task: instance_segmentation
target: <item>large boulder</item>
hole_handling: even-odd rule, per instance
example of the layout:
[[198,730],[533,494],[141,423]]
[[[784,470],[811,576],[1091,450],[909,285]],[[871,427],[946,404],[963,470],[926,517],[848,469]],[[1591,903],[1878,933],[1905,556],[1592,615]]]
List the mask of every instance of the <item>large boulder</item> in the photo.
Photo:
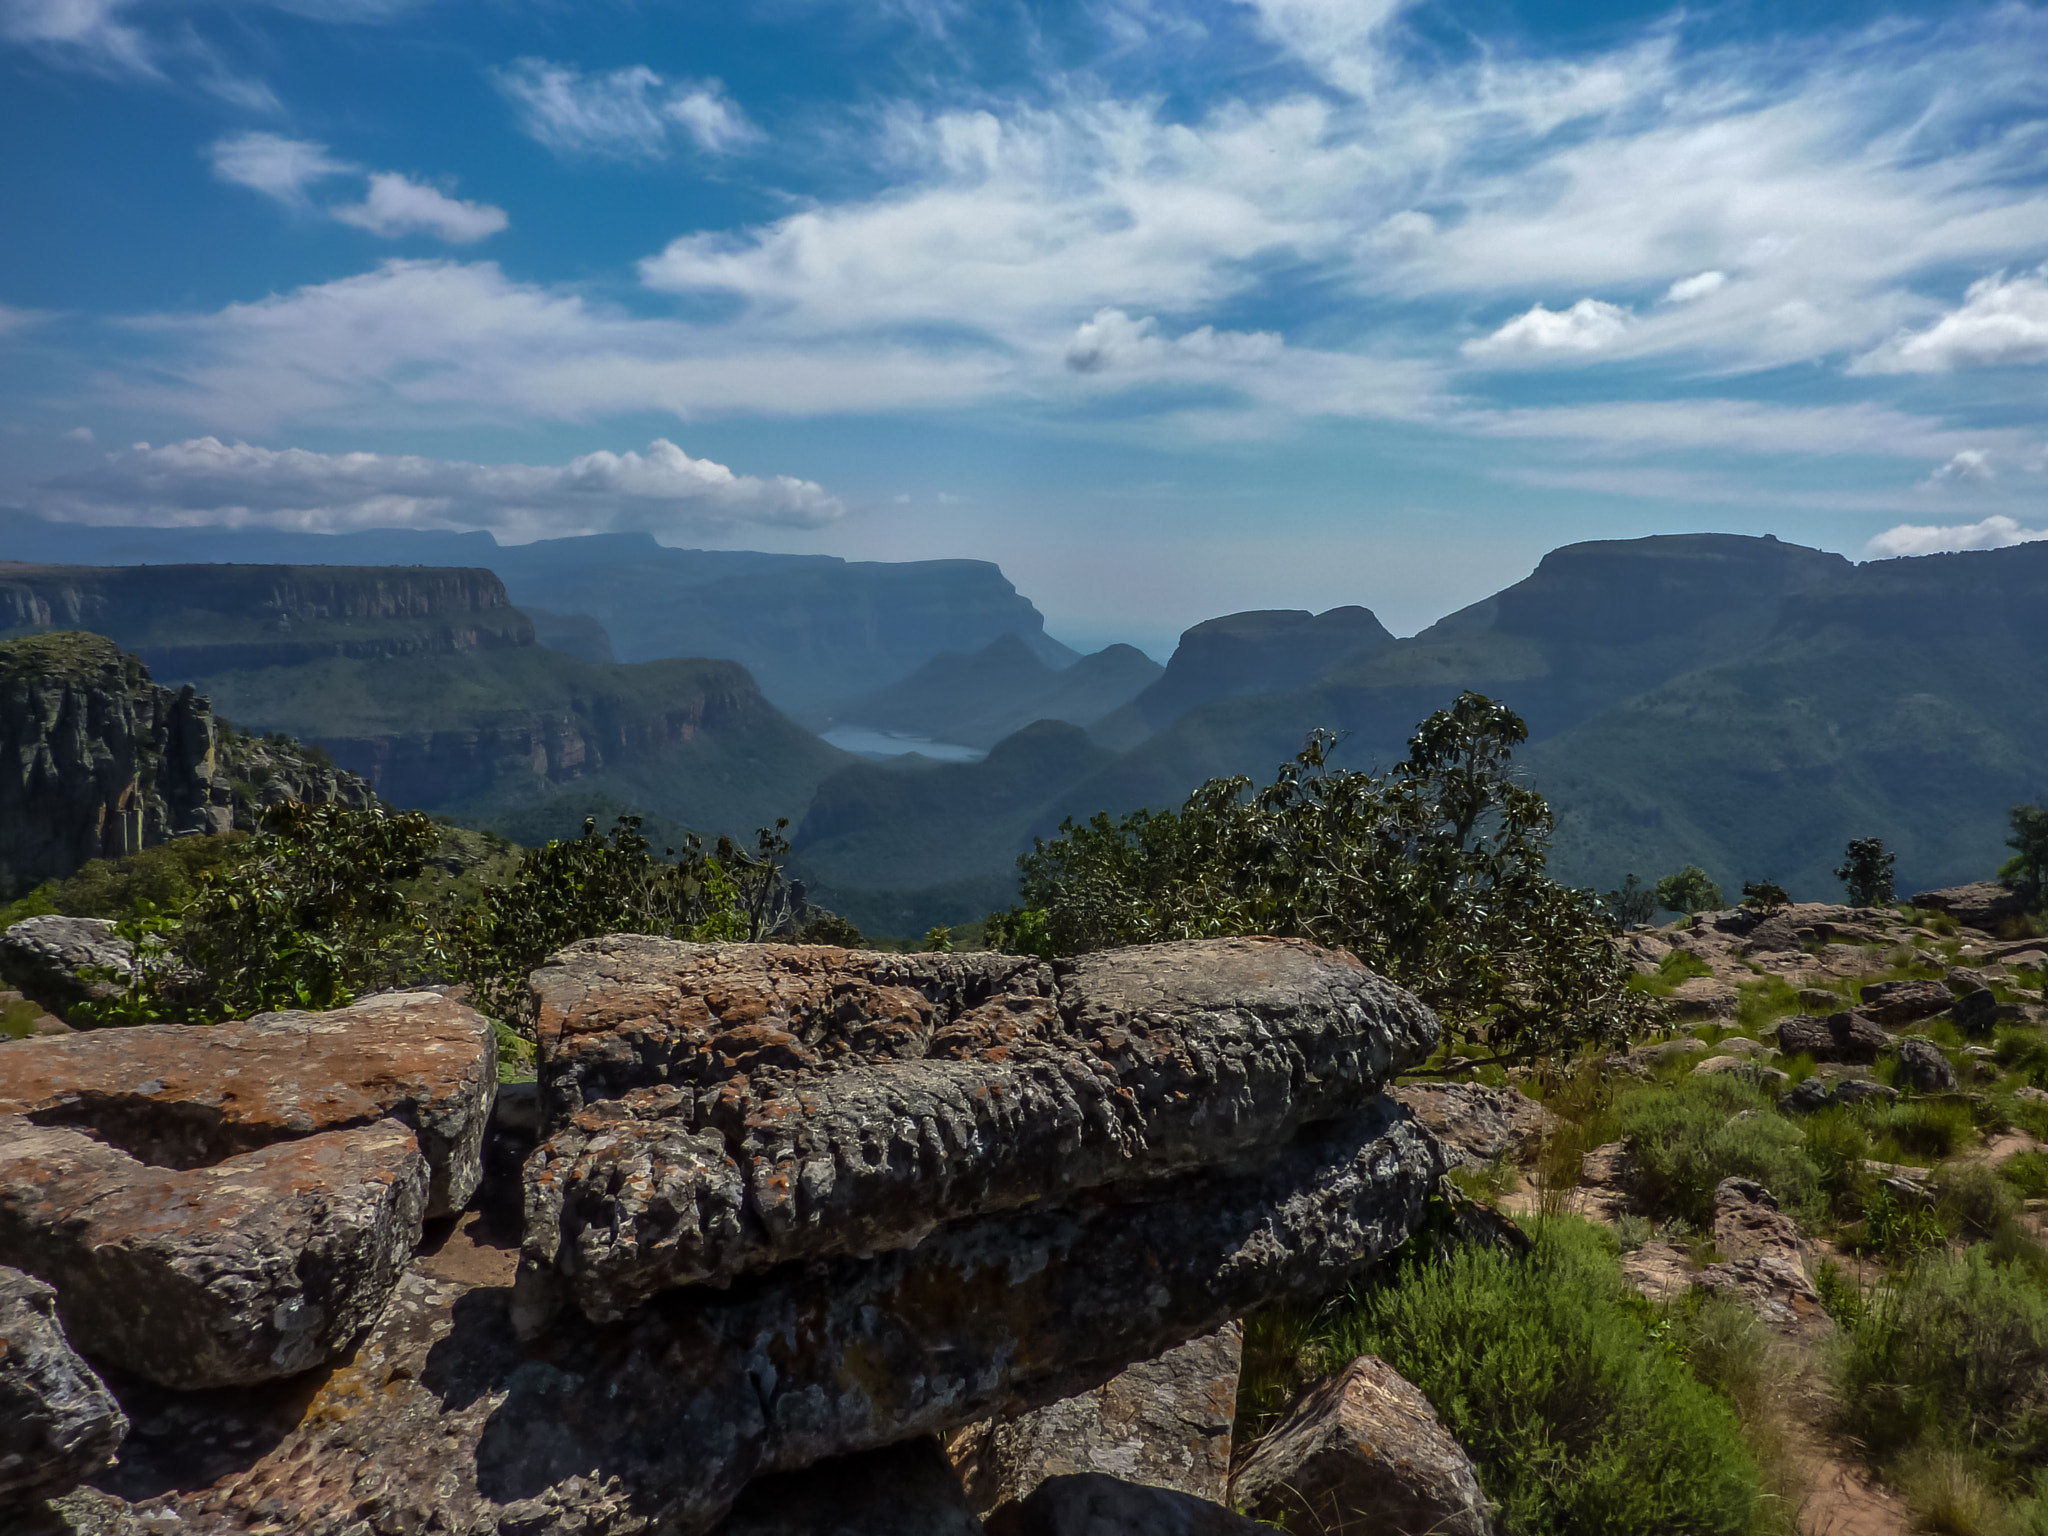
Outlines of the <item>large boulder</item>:
[[411,1132],[393,1120],[271,1145],[209,1167],[181,1170],[150,1166],[77,1130],[0,1116],[0,1263],[20,1267],[55,1287],[66,1332],[87,1354],[178,1389],[231,1386],[297,1374],[336,1357],[380,1311],[420,1236],[429,1172]]
[[1871,1063],[1890,1043],[1890,1037],[1873,1020],[1853,1012],[1838,1012],[1824,1019],[1799,1014],[1782,1020],[1777,1025],[1779,1050],[1786,1056],[1809,1054],[1815,1061],[1863,1064]]
[[1909,1024],[1943,1011],[1951,1007],[1952,995],[1944,984],[1932,980],[1907,979],[1866,985],[1860,990],[1864,1009],[1880,1023],[1894,1028]]
[[169,1025],[90,1031],[59,1038],[0,1043],[0,1115],[22,1115],[41,1125],[74,1127],[154,1168],[197,1169],[276,1143],[396,1119],[415,1132],[431,1170],[428,1216],[461,1210],[478,1186],[481,1144],[495,1092],[496,1050],[490,1024],[472,1009],[434,992],[389,993],[326,1013],[280,1012],[203,1028]]
[[119,994],[133,970],[133,947],[115,933],[115,923],[102,919],[45,915],[17,921],[0,934],[0,982],[59,1015],[83,1002],[102,1000]]
[[692,1536],[715,1525],[751,1480],[1077,1396],[1142,1361],[1274,1300],[1323,1297],[1403,1242],[1421,1221],[1445,1163],[1435,1140],[1381,1096],[1237,1171],[1216,1170],[1055,1206],[969,1217],[944,1226],[913,1248],[794,1265],[668,1294],[621,1325],[597,1327],[572,1310],[529,1347],[511,1329],[505,1289],[435,1278],[431,1256],[420,1257],[357,1352],[304,1399],[252,1464],[199,1480],[167,1445],[162,1485],[185,1488],[176,1505],[194,1536],[266,1525],[336,1533],[361,1520],[368,1536],[406,1536],[423,1529],[544,1536],[652,1530]]
[[1174,1490],[1126,1481],[1105,1473],[1077,1473],[1047,1479],[1027,1499],[992,1516],[988,1524],[989,1536],[1265,1536],[1271,1528],[1213,1502]]
[[1901,1037],[1896,1043],[1898,1077],[1905,1086],[1920,1092],[1954,1092],[1958,1087],[1957,1076],[1948,1058],[1932,1041],[1916,1036]]
[[1832,1323],[1806,1270],[1796,1222],[1779,1210],[1777,1200],[1766,1187],[1747,1179],[1732,1177],[1722,1180],[1715,1192],[1714,1246],[1723,1259],[1692,1274],[1691,1284],[1706,1292],[1732,1296],[1749,1306],[1761,1319],[1791,1334],[1825,1332]]
[[55,1314],[55,1291],[16,1269],[0,1267],[0,1512],[10,1505],[62,1494],[113,1457],[127,1431],[128,1421],[101,1380],[70,1346]]
[[1173,1489],[1219,1503],[1226,1498],[1242,1349],[1242,1327],[1234,1321],[1214,1333],[1187,1342],[1150,1361],[1136,1363],[1095,1390],[981,1426],[954,1449],[973,1507],[986,1513],[1028,1497],[1046,1478],[1098,1471],[1146,1485]]
[[1385,1532],[1389,1536],[1492,1536],[1491,1510],[1468,1455],[1444,1428],[1426,1397],[1384,1362],[1368,1354],[1310,1390],[1287,1417],[1258,1443],[1231,1482],[1235,1502],[1263,1521],[1284,1522],[1289,1530],[1320,1533]]
[[1357,1105],[1434,1047],[1438,1025],[1428,1010],[1342,953],[1283,939],[1231,939],[1108,951],[1059,963],[992,954],[895,956],[803,945],[707,945],[616,935],[571,946],[533,976],[549,1134],[527,1164],[526,1238],[517,1314],[524,1333],[538,1335],[569,1297],[594,1321],[616,1321],[667,1287],[728,1279],[788,1261],[909,1247],[944,1222],[1245,1160]]
[[1944,912],[1965,926],[1991,931],[2005,917],[2023,915],[2026,906],[2024,898],[2002,884],[1992,880],[1916,893],[1910,900],[1913,907]]
[[1513,1086],[1496,1088],[1475,1083],[1409,1083],[1390,1090],[1394,1098],[1408,1108],[1467,1166],[1482,1167],[1504,1157],[1527,1158],[1562,1124],[1554,1113]]

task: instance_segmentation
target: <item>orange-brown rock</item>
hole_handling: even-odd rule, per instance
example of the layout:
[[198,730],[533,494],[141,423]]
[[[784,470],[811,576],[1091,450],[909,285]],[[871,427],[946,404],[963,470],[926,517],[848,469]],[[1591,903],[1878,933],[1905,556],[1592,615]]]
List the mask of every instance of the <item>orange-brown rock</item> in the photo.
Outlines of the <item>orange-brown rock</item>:
[[518,1320],[530,1336],[571,1296],[592,1320],[615,1321],[666,1287],[730,1278],[789,1260],[907,1248],[947,1221],[1240,1162],[1362,1103],[1436,1043],[1436,1019],[1411,996],[1368,972],[1350,955],[1287,939],[1225,939],[1105,951],[1057,963],[997,954],[889,955],[801,945],[706,945],[615,935],[571,946],[534,975],[549,1133],[527,1165],[527,1221]]
[[296,1374],[334,1358],[377,1316],[419,1239],[429,1171],[412,1133],[393,1119],[274,1143],[203,1168],[152,1167],[75,1129],[0,1116],[0,1259],[54,1286],[66,1334],[84,1353],[169,1386],[187,1388],[235,1385]]
[[472,1009],[431,992],[385,994],[327,1013],[284,1012],[205,1027],[167,1025],[88,1031],[60,1038],[0,1043],[0,1115],[20,1115],[39,1125],[72,1127],[148,1166],[194,1170],[276,1143],[396,1118],[414,1132],[431,1171],[428,1216],[459,1210],[476,1191],[481,1142],[495,1090],[496,1056],[490,1024]]

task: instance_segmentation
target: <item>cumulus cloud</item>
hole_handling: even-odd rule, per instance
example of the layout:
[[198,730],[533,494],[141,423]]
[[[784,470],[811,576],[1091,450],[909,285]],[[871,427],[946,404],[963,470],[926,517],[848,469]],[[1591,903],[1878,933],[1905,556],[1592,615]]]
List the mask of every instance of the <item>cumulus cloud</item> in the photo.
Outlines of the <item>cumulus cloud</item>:
[[1727,283],[1727,275],[1719,270],[1707,270],[1688,278],[1677,280],[1666,290],[1665,301],[1672,303],[1687,303],[1714,293]]
[[1181,360],[1230,367],[1270,363],[1281,353],[1283,339],[1274,332],[1220,331],[1205,325],[1171,340],[1161,335],[1155,317],[1134,318],[1115,308],[1105,308],[1077,327],[1064,352],[1064,366],[1072,372],[1088,374],[1139,369],[1162,370]]
[[1633,318],[1627,310],[1609,303],[1586,297],[1564,311],[1550,311],[1540,303],[1487,336],[1467,341],[1461,349],[1466,356],[1481,359],[1581,356],[1606,350],[1627,339]]
[[107,457],[103,466],[39,483],[31,493],[39,511],[65,520],[159,526],[204,523],[333,531],[367,527],[486,528],[518,538],[628,529],[686,533],[722,532],[741,526],[817,528],[843,515],[843,503],[812,480],[742,475],[658,437],[642,452],[593,451],[561,465],[488,464],[369,453],[325,454],[294,448],[270,449],[208,436],[159,446],[141,443]]
[[2048,529],[2027,529],[2010,516],[1994,515],[1972,524],[1954,526],[1898,525],[1872,538],[1864,550],[1865,559],[1884,559],[1956,551],[1997,549],[2048,539]]
[[510,221],[503,210],[491,205],[453,199],[433,188],[392,172],[371,175],[367,199],[360,204],[338,206],[329,210],[334,218],[389,238],[416,232],[430,233],[452,243],[470,243],[502,231]]
[[307,201],[306,189],[317,181],[354,173],[357,168],[330,155],[325,145],[266,132],[247,132],[218,140],[206,151],[215,175],[221,180],[247,187],[283,202],[303,206]]
[[1976,449],[1966,449],[1958,452],[1930,475],[1925,483],[1931,487],[1949,485],[1982,485],[1994,482],[1996,477],[1987,453]]
[[1991,367],[2048,363],[2048,264],[2034,271],[2008,279],[2003,272],[1980,280],[1968,287],[1964,304],[1924,331],[1902,334],[1858,363],[1861,371],[1881,373],[1945,371],[1961,367]]
[[759,136],[758,131],[718,81],[672,82],[646,66],[631,66],[601,74],[587,74],[575,67],[526,57],[493,73],[498,89],[516,106],[523,131],[556,152],[657,160],[667,154],[678,130],[707,153],[725,153]]
[[[328,205],[323,211],[336,220],[388,238],[423,232],[452,243],[470,243],[502,231],[510,223],[504,210],[488,204],[454,199],[433,187],[393,172],[369,173],[366,195],[362,202]],[[312,207],[307,189],[316,182],[363,174],[360,167],[332,156],[325,145],[264,132],[248,132],[218,140],[206,152],[219,179],[251,188],[295,208]]]

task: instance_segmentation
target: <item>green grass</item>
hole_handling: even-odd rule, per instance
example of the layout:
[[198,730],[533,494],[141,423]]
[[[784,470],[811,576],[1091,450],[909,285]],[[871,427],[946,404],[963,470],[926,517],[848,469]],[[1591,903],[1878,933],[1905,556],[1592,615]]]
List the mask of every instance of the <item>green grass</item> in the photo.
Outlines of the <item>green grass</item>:
[[1743,983],[1738,988],[1737,1024],[1746,1033],[1753,1033],[1778,1020],[1802,1012],[1802,1007],[1797,990],[1781,977],[1773,975],[1752,983]]
[[1738,1175],[1764,1184],[1787,1210],[1818,1211],[1822,1195],[1822,1174],[1808,1152],[1802,1129],[1774,1110],[1771,1098],[1733,1075],[1685,1079],[1667,1087],[1647,1087],[1624,1093],[1618,1106],[1619,1120],[1644,1175],[1643,1196],[1656,1215],[1679,1218],[1702,1230],[1712,1227],[1714,1187],[1724,1178]]
[[2006,1160],[1998,1170],[1999,1175],[2023,1197],[2031,1199],[2048,1198],[2048,1152],[2027,1149]]
[[1632,990],[1658,997],[1669,996],[1686,980],[1713,975],[1712,966],[1689,950],[1675,948],[1660,960],[1654,974],[1639,973],[1631,977],[1627,984]]

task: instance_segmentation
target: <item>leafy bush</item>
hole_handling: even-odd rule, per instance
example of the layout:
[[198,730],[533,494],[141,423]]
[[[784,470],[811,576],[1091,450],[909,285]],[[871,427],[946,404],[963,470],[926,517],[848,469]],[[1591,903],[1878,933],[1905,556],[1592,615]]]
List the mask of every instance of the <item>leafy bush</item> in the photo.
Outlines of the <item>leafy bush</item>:
[[1765,1185],[1786,1209],[1813,1209],[1822,1188],[1820,1174],[1808,1152],[1802,1129],[1774,1111],[1766,1094],[1731,1074],[1700,1078],[1685,1077],[1667,1088],[1643,1088],[1624,1095],[1620,1103],[1621,1126],[1644,1177],[1644,1196],[1659,1215],[1678,1217],[1701,1229],[1711,1228],[1715,1188],[1724,1177],[1741,1176]]
[[1335,738],[1319,731],[1271,785],[1254,793],[1247,777],[1210,780],[1176,812],[1139,811],[1114,822],[1104,813],[1082,826],[1069,821],[1022,858],[1022,906],[987,921],[991,945],[1051,956],[1118,945],[1233,934],[1277,934],[1349,949],[1368,965],[1421,995],[1442,1017],[1448,1039],[1484,1043],[1494,1063],[1529,1059],[1585,1040],[1619,1044],[1655,1021],[1656,1005],[1627,987],[1630,969],[1612,945],[1608,915],[1591,893],[1565,888],[1544,874],[1553,819],[1541,796],[1513,781],[1509,759],[1528,734],[1522,720],[1500,705],[1470,692],[1420,725],[1405,760],[1384,776],[1329,768]]
[[236,832],[223,837],[182,837],[116,860],[91,859],[69,878],[40,885],[20,900],[0,908],[0,929],[29,916],[52,914],[120,920],[138,914],[138,902],[147,901],[160,911],[177,911],[197,893],[205,875],[221,866],[245,838]]
[[1661,909],[1689,915],[1697,912],[1722,909],[1725,905],[1720,887],[1698,865],[1688,865],[1679,872],[1661,878],[1655,886],[1655,900]]
[[1617,928],[1624,930],[1649,926],[1654,920],[1656,908],[1653,892],[1631,871],[1620,887],[1607,893],[1602,900]]
[[1999,1450],[2030,1459],[2043,1449],[2042,1384],[2048,1371],[2048,1294],[2021,1269],[1995,1263],[1981,1245],[1953,1259],[1927,1259],[1871,1297],[1860,1320],[1845,1332],[1833,1366],[1846,1428],[1881,1458],[1920,1444]]
[[2009,811],[2010,833],[2006,844],[2015,850],[2014,857],[2001,866],[1998,876],[2012,889],[2023,897],[2030,908],[2040,904],[2048,894],[2048,804],[2026,803],[2013,806]]
[[1334,1364],[1372,1352],[1422,1390],[1454,1438],[1471,1454],[1504,1536],[1573,1536],[1585,1532],[1735,1533],[1755,1530],[1760,1517],[1759,1473],[1731,1404],[1689,1370],[1682,1350],[1660,1339],[1654,1310],[1627,1289],[1603,1233],[1569,1218],[1533,1221],[1534,1251],[1522,1260],[1477,1247],[1460,1248],[1435,1262],[1406,1264],[1391,1279],[1356,1293],[1324,1326],[1323,1353]]

